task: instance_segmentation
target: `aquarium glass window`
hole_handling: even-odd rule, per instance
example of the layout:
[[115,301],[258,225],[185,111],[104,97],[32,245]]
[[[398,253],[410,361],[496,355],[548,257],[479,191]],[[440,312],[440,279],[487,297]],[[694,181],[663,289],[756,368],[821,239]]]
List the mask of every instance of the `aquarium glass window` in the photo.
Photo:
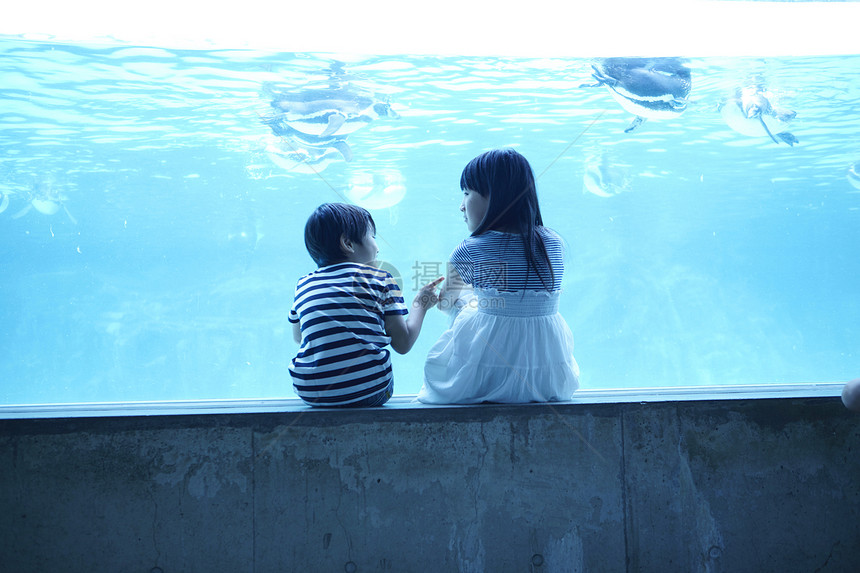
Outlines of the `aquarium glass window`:
[[[858,377],[860,306],[860,53],[844,37],[852,12],[825,6],[814,17],[778,3],[712,3],[682,2],[686,19],[674,43],[658,27],[669,22],[653,12],[615,33],[597,12],[567,23],[569,45],[560,44],[557,17],[543,15],[550,32],[527,41],[515,33],[517,18],[507,17],[508,33],[490,31],[483,43],[477,7],[462,18],[428,15],[436,35],[390,15],[341,14],[328,37],[307,10],[294,19],[297,40],[256,6],[260,36],[250,33],[250,16],[237,16],[237,30],[213,25],[205,11],[195,20],[147,14],[166,24],[140,32],[109,19],[80,30],[63,30],[61,18],[25,18],[0,29],[0,404],[18,404],[293,397],[288,364],[298,349],[287,321],[297,279],[316,268],[303,243],[306,217],[322,202],[346,202],[368,208],[376,223],[379,263],[395,275],[409,301],[420,285],[443,273],[449,254],[468,235],[461,211],[460,172],[470,159],[489,148],[513,147],[526,156],[534,167],[545,223],[563,237],[567,246],[561,312],[573,331],[583,389],[836,382]],[[427,351],[449,324],[442,313],[430,311],[412,352],[394,356],[396,394],[417,393]],[[800,23],[831,28],[817,43],[790,27]],[[723,13],[725,30],[704,25]],[[524,15],[522,25],[533,29],[536,15]]]

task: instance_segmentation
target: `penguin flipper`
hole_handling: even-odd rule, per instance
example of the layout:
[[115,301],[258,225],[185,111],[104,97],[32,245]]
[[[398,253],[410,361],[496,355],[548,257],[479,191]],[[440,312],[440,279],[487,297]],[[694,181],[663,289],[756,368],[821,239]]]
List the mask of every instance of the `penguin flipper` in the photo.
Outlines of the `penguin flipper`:
[[77,221],[75,217],[73,216],[65,205],[63,205],[63,208],[65,212],[72,224],[77,225]]
[[617,84],[617,80],[605,74],[596,66],[592,64],[592,76],[596,82],[592,84],[581,84],[579,88],[587,88],[605,86],[611,87]]
[[332,143],[332,145],[336,150],[340,152],[346,162],[350,162],[353,157],[351,149],[347,142],[344,140],[338,140]]
[[24,208],[12,216],[13,219],[17,219],[22,217],[28,213],[32,208],[32,204],[28,203]]
[[636,116],[629,126],[623,131],[626,133],[630,133],[636,129],[646,121],[646,118],[640,116]]
[[776,135],[791,147],[799,141],[794,135],[788,132],[783,132]]
[[769,137],[776,143],[779,144],[779,142],[774,135],[773,135],[761,116],[759,115],[758,117],[759,121]]
[[340,113],[333,113],[328,116],[328,122],[326,128],[320,135],[320,137],[327,137],[335,134],[343,126],[346,121],[346,116]]
[[796,112],[791,110],[773,109],[773,116],[780,121],[785,123],[793,120],[796,116]]

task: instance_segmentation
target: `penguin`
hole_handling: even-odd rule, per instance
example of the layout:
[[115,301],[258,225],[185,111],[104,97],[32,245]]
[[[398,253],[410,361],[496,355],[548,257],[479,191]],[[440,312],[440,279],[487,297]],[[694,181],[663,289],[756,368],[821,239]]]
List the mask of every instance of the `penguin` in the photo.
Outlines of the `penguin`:
[[775,107],[771,101],[772,95],[761,84],[754,84],[735,89],[734,93],[721,104],[719,109],[723,119],[730,128],[737,132],[751,137],[766,136],[776,143],[784,142],[791,146],[798,144],[798,139],[792,134],[787,131],[789,123],[796,117],[796,112]]
[[659,58],[617,57],[604,59],[592,67],[592,76],[598,83],[586,84],[579,87],[606,87],[614,99],[627,111],[636,116],[630,125],[624,131],[629,134],[648,119],[664,119],[677,117],[687,109],[691,87],[691,72],[684,59],[672,57]]

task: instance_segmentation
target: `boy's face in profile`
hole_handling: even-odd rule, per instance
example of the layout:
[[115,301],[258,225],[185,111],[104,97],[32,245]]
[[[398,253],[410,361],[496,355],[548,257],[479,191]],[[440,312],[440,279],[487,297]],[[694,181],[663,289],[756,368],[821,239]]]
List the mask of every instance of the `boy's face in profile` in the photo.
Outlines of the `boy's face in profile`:
[[376,242],[374,229],[369,225],[367,232],[364,238],[359,242],[352,243],[353,247],[353,252],[348,254],[348,260],[351,262],[366,264],[370,264],[375,261],[378,253],[378,247]]

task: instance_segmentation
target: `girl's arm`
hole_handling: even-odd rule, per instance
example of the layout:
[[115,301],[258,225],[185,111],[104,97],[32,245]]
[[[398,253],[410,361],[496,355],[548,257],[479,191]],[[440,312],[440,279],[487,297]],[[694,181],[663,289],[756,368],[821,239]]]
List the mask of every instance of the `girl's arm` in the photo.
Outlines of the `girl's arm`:
[[292,328],[294,341],[299,344],[301,344],[302,338],[301,328],[299,323],[292,323],[293,329]]
[[402,315],[385,315],[384,323],[386,334],[391,337],[391,346],[398,354],[405,354],[412,348],[417,339],[420,332],[427,309],[436,304],[438,300],[436,288],[446,277],[439,277],[420,289],[412,303],[412,310],[406,318]]
[[458,304],[458,301],[468,300],[473,292],[472,286],[464,281],[454,266],[449,262],[447,268],[447,274],[445,284],[442,288],[438,297],[438,308],[447,314],[458,313],[463,303]]

